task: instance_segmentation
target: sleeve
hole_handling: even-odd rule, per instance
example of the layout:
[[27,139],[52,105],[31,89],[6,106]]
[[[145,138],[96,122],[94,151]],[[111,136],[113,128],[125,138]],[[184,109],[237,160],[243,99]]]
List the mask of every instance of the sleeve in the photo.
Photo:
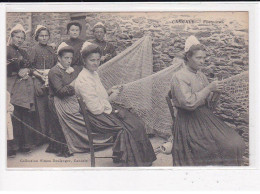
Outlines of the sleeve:
[[115,57],[117,54],[115,48],[111,43],[110,46],[111,44],[110,49],[111,58]]
[[106,53],[110,55],[107,59],[106,57],[106,60],[103,62],[107,62],[108,61],[117,55],[115,48],[111,43],[106,43],[109,45],[107,49],[107,52]]
[[8,73],[12,74],[10,73],[14,72],[18,72],[20,68],[19,65],[19,59],[15,55],[12,49],[8,46],[7,49],[7,69]]
[[74,88],[70,85],[63,86],[62,79],[61,75],[57,73],[50,71],[48,75],[48,78],[51,86],[55,95],[56,95],[60,98],[62,98],[66,96],[71,96],[75,94],[75,92]]
[[175,95],[180,106],[181,107],[187,110],[193,111],[194,110],[199,106],[204,104],[206,99],[210,92],[210,90],[206,87],[200,91],[198,92],[192,92],[192,89],[189,83],[186,81],[177,76],[174,76],[172,80],[171,92],[174,93],[174,97]]
[[7,112],[12,113],[13,113],[14,109],[14,107],[10,102],[10,94],[7,90],[7,101],[6,99],[7,107]]
[[30,62],[28,53],[24,50],[20,50],[20,52],[23,57],[23,58],[24,59],[20,60],[21,68],[31,68],[31,62]]
[[95,83],[88,79],[82,79],[77,81],[75,85],[76,92],[82,97],[85,103],[87,108],[91,113],[96,115],[101,114],[104,112],[105,108],[105,106],[103,102],[98,95],[95,88]]

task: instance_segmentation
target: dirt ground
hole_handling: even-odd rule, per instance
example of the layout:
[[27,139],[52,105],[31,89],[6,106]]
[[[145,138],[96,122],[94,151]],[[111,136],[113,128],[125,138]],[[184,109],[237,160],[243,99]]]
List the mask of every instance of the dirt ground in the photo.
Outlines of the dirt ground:
[[[67,168],[76,167],[90,167],[90,153],[79,153],[75,154],[71,157],[67,158],[62,157],[58,157],[54,154],[44,152],[49,145],[45,144],[35,149],[29,154],[17,153],[16,158],[7,158],[7,168],[33,168],[38,167],[36,168],[47,167],[63,167]],[[172,156],[159,153],[157,156],[157,160],[153,162],[153,166],[172,166]],[[120,164],[114,164],[111,158],[105,159],[96,159],[96,167],[120,167]],[[163,144],[165,140],[158,137],[154,137],[150,139],[154,149]],[[108,148],[101,151],[96,152],[96,156],[112,156],[112,148]]]

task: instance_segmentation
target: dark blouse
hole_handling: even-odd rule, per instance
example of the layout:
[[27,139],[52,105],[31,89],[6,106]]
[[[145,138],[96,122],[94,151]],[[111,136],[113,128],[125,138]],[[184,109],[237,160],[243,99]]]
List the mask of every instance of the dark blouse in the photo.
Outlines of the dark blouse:
[[38,44],[29,50],[29,58],[32,65],[32,68],[39,69],[50,69],[57,64],[57,57],[55,53],[55,52],[51,46]]
[[115,47],[110,43],[105,41],[99,42],[101,41],[94,40],[93,43],[99,45],[99,46],[101,50],[101,56],[105,56],[107,54],[111,55],[107,58],[106,59],[106,60],[102,62],[102,64],[106,62],[116,56],[117,53],[116,52]]
[[49,94],[51,97],[56,96],[60,98],[62,98],[66,96],[71,96],[75,94],[75,92],[74,88],[70,85],[69,85],[72,81],[76,79],[82,68],[79,66],[74,66],[74,72],[73,72],[70,74],[66,73],[66,71],[58,66],[59,65],[55,65],[49,72],[48,76],[49,82]]
[[66,45],[67,43],[68,45],[73,47],[75,52],[73,58],[71,66],[72,66],[72,67],[76,65],[78,66],[82,66],[83,64],[83,59],[82,59],[80,51],[84,42],[84,40],[80,39],[74,39],[70,38],[69,40],[65,41]]
[[[31,66],[28,55],[25,50],[24,50],[13,45],[9,45],[11,46],[7,46],[7,64],[8,62],[7,69],[7,76],[9,77],[18,73],[21,68],[30,68]],[[22,55],[22,59],[18,59],[21,57]]]
[[19,70],[23,68],[31,68],[31,63],[30,65],[29,57],[25,50],[24,50],[13,45],[9,45],[11,46],[7,46],[7,89],[11,95],[11,103],[14,105],[22,107],[33,111],[34,109],[34,92],[33,81],[31,77],[30,75],[27,79],[21,79],[18,74]]

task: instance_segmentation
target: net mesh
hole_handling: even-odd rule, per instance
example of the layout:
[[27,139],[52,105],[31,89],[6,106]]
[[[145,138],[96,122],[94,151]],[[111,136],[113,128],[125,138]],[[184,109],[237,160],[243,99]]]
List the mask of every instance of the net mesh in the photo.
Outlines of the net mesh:
[[[156,133],[158,135],[166,138],[171,136],[171,130],[173,122],[171,116],[165,97],[166,97],[170,89],[171,81],[173,74],[185,66],[183,59],[178,58],[174,58],[171,66],[152,75],[152,69],[153,61],[151,39],[150,37],[144,37],[116,57],[106,63],[99,68],[98,71],[102,82],[107,89],[115,85],[124,84],[123,91],[121,92],[116,100],[117,103],[122,104],[126,107],[131,109],[135,113],[143,120],[146,125],[147,133],[152,134]],[[232,97],[237,101],[242,104],[244,108],[248,111],[248,106],[249,102],[248,93],[249,86],[248,81],[248,72],[244,72],[242,73],[223,80],[225,87],[224,95],[228,95]]]
[[223,80],[223,81],[225,85],[224,90],[223,92],[227,95],[231,97],[242,106],[242,107],[248,114],[249,110],[249,73],[248,71],[244,71],[244,72],[239,74]]
[[173,60],[173,65],[165,69],[145,78],[124,85],[123,91],[122,91],[115,102],[120,103],[129,108],[134,112],[145,122],[148,135],[156,132],[158,135],[168,137],[171,133],[172,120],[168,106],[166,102],[165,98],[169,91],[170,87],[171,80],[173,73],[181,69],[184,65],[183,61],[178,59]]
[[151,75],[153,71],[153,62],[152,45],[151,36],[145,36],[137,41],[131,46],[118,55],[99,67],[98,72],[103,85],[107,89],[115,85],[124,84],[134,81],[147,76]]

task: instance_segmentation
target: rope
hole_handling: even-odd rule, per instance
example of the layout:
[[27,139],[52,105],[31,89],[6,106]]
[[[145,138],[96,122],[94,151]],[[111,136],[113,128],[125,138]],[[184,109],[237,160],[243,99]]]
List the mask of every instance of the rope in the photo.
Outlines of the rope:
[[45,137],[50,140],[60,144],[68,146],[66,145],[68,144],[63,143],[52,138],[38,131],[26,123],[24,122],[13,114],[11,114],[11,116],[18,120],[20,122],[24,125],[26,126],[33,131]]

